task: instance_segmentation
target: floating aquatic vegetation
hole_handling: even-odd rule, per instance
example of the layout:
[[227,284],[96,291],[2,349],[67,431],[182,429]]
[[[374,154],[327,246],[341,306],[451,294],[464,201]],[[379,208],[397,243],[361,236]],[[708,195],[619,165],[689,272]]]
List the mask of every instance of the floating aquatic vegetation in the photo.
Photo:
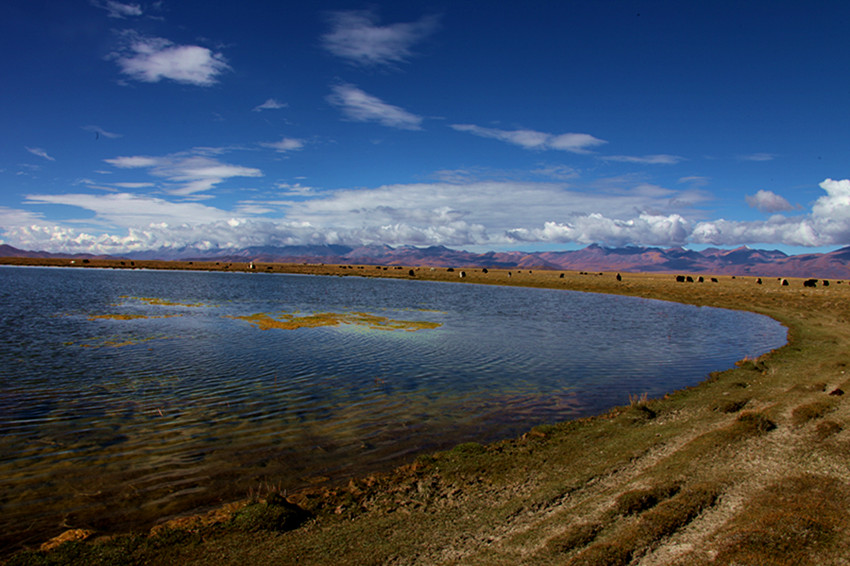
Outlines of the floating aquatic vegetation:
[[121,295],[119,298],[142,302],[149,305],[164,306],[202,307],[207,306],[205,303],[186,303],[159,298],[130,296],[126,295]]
[[412,331],[438,328],[442,323],[426,321],[418,321],[398,320],[362,312],[354,312],[340,313],[326,312],[300,316],[296,313],[288,313],[284,312],[273,317],[265,313],[260,313],[244,316],[226,316],[229,318],[246,321],[263,330],[274,329],[282,329],[291,330],[299,328],[306,328],[328,326],[350,325],[363,326],[371,329],[388,330],[401,330]]

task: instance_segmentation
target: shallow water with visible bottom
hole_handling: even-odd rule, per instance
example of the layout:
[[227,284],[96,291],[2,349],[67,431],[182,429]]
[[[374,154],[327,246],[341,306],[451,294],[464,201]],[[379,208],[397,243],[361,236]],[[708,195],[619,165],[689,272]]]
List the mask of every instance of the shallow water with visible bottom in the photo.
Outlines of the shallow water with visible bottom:
[[[265,483],[289,490],[400,464],[425,451],[444,449],[469,440],[485,442],[519,435],[534,426],[599,413],[646,392],[651,398],[692,384],[746,356],[756,356],[786,343],[786,329],[774,320],[755,314],[633,298],[552,290],[348,277],[343,278],[261,274],[0,267],[0,550],[36,543],[71,527],[110,531],[148,528],[154,521],[240,499]],[[257,320],[303,322],[291,328],[262,326]]]

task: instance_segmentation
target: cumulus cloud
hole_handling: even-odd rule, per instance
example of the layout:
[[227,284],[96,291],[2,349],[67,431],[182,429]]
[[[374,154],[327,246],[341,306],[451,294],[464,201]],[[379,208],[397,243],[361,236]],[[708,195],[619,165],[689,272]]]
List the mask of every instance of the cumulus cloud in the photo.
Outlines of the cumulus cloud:
[[434,16],[426,16],[415,22],[405,23],[397,23],[383,26],[379,25],[377,16],[371,11],[340,11],[329,14],[331,31],[322,36],[322,43],[327,51],[352,63],[363,66],[391,66],[407,61],[412,55],[412,47],[435,31],[438,25],[438,18]]
[[619,155],[601,156],[599,158],[606,161],[612,161],[629,163],[650,164],[676,164],[684,160],[684,158],[679,156],[666,154],[652,154],[654,155],[636,156]]
[[339,108],[349,120],[360,122],[376,122],[388,127],[409,130],[420,130],[423,118],[396,106],[384,102],[376,97],[368,94],[353,85],[344,84],[332,87],[332,93],[327,99],[329,103]]
[[261,177],[262,173],[259,169],[224,163],[199,151],[197,152],[180,153],[157,157],[147,156],[121,156],[104,161],[120,169],[141,168],[149,169],[151,175],[165,179],[169,185],[165,189],[170,195],[187,196],[208,191],[232,177]]
[[48,155],[46,151],[40,148],[31,148],[25,146],[25,149],[34,155],[41,157],[50,161],[56,161],[52,156]]
[[[597,243],[619,246],[627,244],[665,246],[694,244],[735,245],[761,243],[819,247],[850,244],[850,180],[825,180],[820,185],[824,192],[808,213],[789,218],[777,214],[761,222],[719,220],[699,221],[700,211],[694,207],[702,198],[695,190],[680,191],[645,183],[583,191],[558,183],[499,181],[461,181],[389,185],[366,189],[319,190],[301,185],[278,184],[276,198],[241,200],[230,210],[126,192],[103,194],[28,195],[27,205],[62,204],[90,211],[82,217],[58,226],[44,221],[39,214],[0,208],[0,221],[7,242],[18,247],[56,251],[94,251],[102,253],[189,246],[204,249],[269,245],[312,244],[392,244],[509,247],[520,243]],[[116,163],[139,164],[155,158],[130,157]],[[183,169],[179,158],[173,164],[147,165]]]
[[465,132],[482,137],[493,139],[517,145],[525,149],[542,150],[561,150],[576,153],[589,153],[589,148],[608,143],[589,134],[577,133],[553,134],[524,129],[512,131],[482,127],[469,124],[455,124],[450,126],[457,131]]
[[793,217],[775,215],[764,221],[746,222],[730,221],[723,219],[699,223],[695,226],[690,239],[697,243],[706,243],[716,245],[739,245],[743,243],[779,243],[787,245],[813,247],[838,245],[843,246],[850,244],[850,179],[840,180],[827,179],[818,184],[827,194],[818,198],[814,204],[810,214]]
[[[447,182],[384,186],[366,190],[340,190],[324,194],[319,198],[291,204],[287,209],[289,218],[298,218],[316,226],[333,226],[337,231],[378,243],[392,234],[396,239],[407,233],[415,241],[383,240],[392,244],[407,243],[457,245],[503,245],[518,241],[584,241],[588,234],[607,237],[602,241],[612,243],[624,241],[624,234],[628,233],[653,243],[680,244],[687,235],[680,230],[685,220],[663,224],[654,217],[672,217],[672,202],[683,195],[674,191],[649,190],[644,187],[625,189],[617,193],[595,191],[591,193],[567,189],[563,184],[497,181],[456,183]],[[568,233],[562,227],[580,222],[581,226]],[[595,233],[590,227],[593,223],[601,226]],[[561,228],[544,230],[548,223]],[[601,210],[605,211],[605,217],[593,216]],[[648,218],[654,221],[653,228],[648,228]]]
[[690,233],[690,223],[679,214],[663,215],[641,214],[635,218],[620,219],[607,217],[599,213],[575,215],[566,222],[546,221],[542,229],[516,229],[508,232],[509,238],[524,242],[571,242],[584,244],[599,243],[612,246],[620,246],[631,244],[668,246],[685,244]]
[[286,103],[280,102],[273,98],[269,98],[263,103],[253,108],[252,111],[259,112],[265,110],[273,110],[285,108],[289,105]]
[[[650,190],[645,186],[613,192],[583,192],[568,189],[564,184],[498,181],[470,181],[387,185],[370,189],[321,191],[299,185],[281,184],[278,198],[242,200],[230,212],[210,206],[126,193],[104,195],[29,195],[27,204],[61,204],[79,207],[94,213],[94,219],[75,221],[77,227],[21,226],[8,229],[6,236],[25,247],[59,247],[63,239],[98,246],[91,251],[116,254],[122,244],[128,246],[126,250],[164,247],[215,247],[319,243],[413,245],[496,246],[527,242],[599,241],[615,245],[633,237],[632,243],[659,244],[680,244],[682,240],[682,227],[688,223],[670,209],[672,200],[682,195],[674,191]],[[144,159],[127,159],[126,163],[141,163]],[[87,222],[93,226],[87,230],[81,226]]]
[[166,79],[180,83],[201,86],[211,86],[217,82],[218,76],[230,68],[222,54],[213,52],[207,48],[194,45],[177,45],[167,39],[143,36],[133,31],[126,31],[122,37],[124,44],[121,49],[111,55],[124,74],[137,81],[153,83]]
[[754,195],[746,195],[745,199],[748,205],[763,212],[770,213],[775,213],[794,210],[794,208],[785,198],[770,191],[764,190],[760,190]]

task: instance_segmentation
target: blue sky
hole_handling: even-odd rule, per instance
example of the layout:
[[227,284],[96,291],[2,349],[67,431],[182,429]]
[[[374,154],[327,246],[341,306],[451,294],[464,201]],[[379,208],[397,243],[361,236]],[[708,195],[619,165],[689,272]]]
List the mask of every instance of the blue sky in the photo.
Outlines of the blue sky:
[[5,0],[0,15],[0,241],[17,247],[62,252],[118,253],[163,248],[306,244],[442,245],[475,251],[572,249],[594,243],[605,245],[778,248],[790,253],[831,250],[850,244],[850,38],[850,4],[843,2],[683,2],[547,1],[265,2],[61,0]]

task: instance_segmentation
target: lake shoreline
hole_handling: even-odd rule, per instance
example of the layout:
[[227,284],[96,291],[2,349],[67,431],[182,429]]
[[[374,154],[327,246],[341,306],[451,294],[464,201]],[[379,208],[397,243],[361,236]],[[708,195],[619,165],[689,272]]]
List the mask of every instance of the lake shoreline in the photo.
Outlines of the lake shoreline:
[[[849,411],[838,392],[847,389],[842,351],[850,344],[850,333],[845,328],[850,285],[834,282],[830,287],[804,288],[798,279],[785,288],[773,277],[758,284],[755,277],[722,277],[678,283],[672,274],[605,274],[559,271],[343,265],[219,264],[212,262],[160,262],[117,260],[75,260],[0,258],[2,264],[109,268],[176,269],[380,277],[538,287],[626,295],[757,312],[775,318],[789,328],[789,344],[757,360],[745,360],[736,368],[714,374],[704,383],[657,400],[641,399],[603,415],[531,430],[521,438],[488,445],[463,445],[450,451],[418,458],[414,463],[387,474],[352,479],[349,485],[284,495],[307,517],[294,529],[232,529],[235,508],[201,517],[186,518],[157,528],[159,544],[136,541],[135,556],[159,562],[177,556],[190,563],[206,563],[205,554],[214,550],[224,563],[249,562],[261,549],[282,562],[297,556],[302,563],[322,563],[334,556],[343,563],[383,563],[394,557],[409,557],[408,563],[515,563],[520,556],[534,556],[534,563],[587,563],[593,556],[617,555],[647,563],[700,563],[703,559],[769,551],[749,539],[742,522],[760,521],[761,535],[782,534],[783,523],[773,520],[766,509],[759,517],[747,517],[784,484],[796,510],[824,486],[848,479],[837,470],[849,445],[844,425]],[[666,505],[675,510],[691,504],[690,510],[648,539],[634,532],[633,522],[650,521]],[[823,535],[814,546],[802,538],[798,552],[805,557],[846,555],[836,538]],[[616,513],[617,506],[641,490],[661,489],[655,503],[636,512]],[[110,541],[64,545],[51,556],[73,547],[103,550],[122,537]],[[261,503],[247,508],[279,509],[273,494],[259,493]],[[835,519],[824,532],[846,532],[848,521]],[[181,532],[172,544],[162,544],[162,532]],[[733,548],[723,542],[730,537],[745,541]],[[762,465],[750,470],[753,456],[760,456]],[[394,534],[385,541],[379,534],[388,528]],[[428,532],[447,542],[436,546]],[[816,452],[818,465],[805,465]],[[837,499],[844,497],[844,489],[832,490]]]

